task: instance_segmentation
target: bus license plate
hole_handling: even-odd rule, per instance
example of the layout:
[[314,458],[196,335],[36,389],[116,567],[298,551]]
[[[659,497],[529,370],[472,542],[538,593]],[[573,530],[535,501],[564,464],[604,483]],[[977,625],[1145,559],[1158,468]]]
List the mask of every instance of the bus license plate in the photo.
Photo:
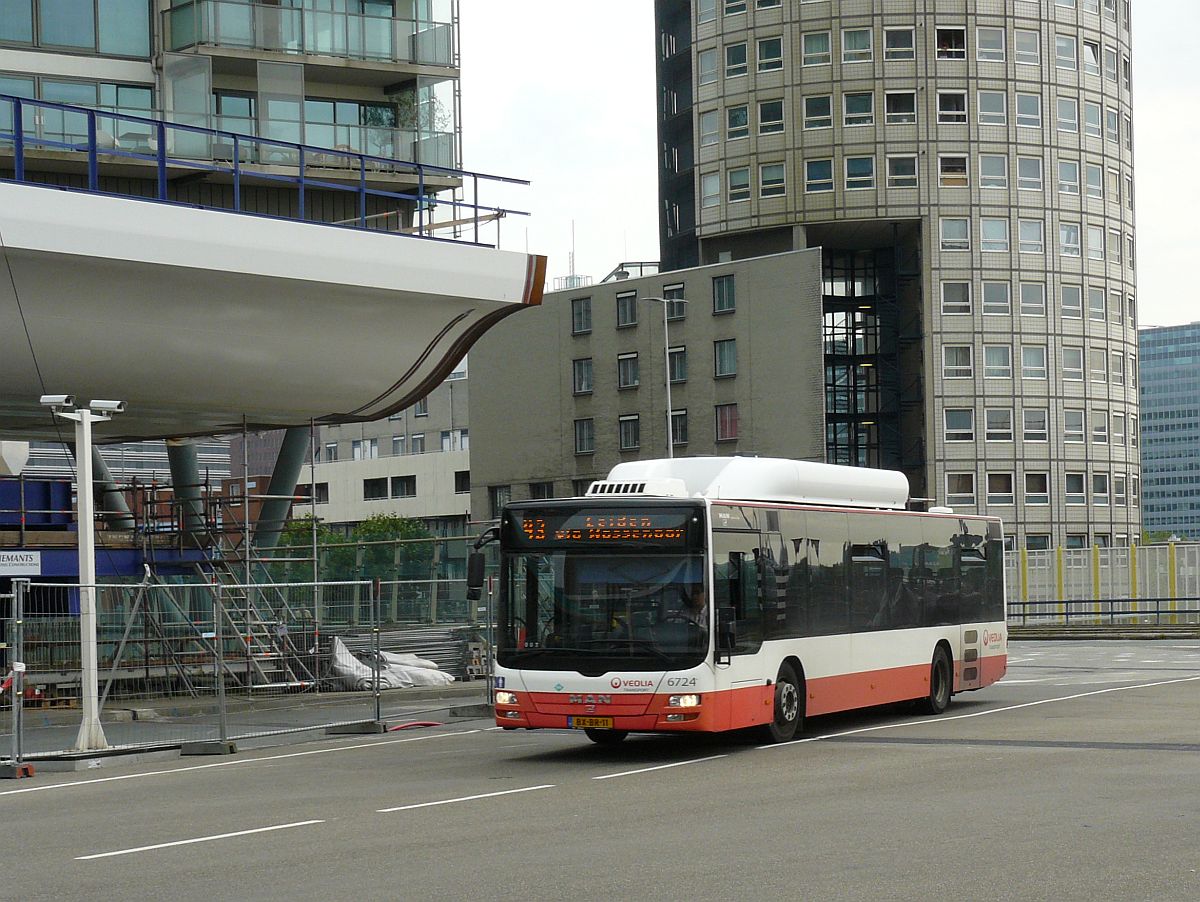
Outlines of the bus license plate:
[[590,729],[594,728],[605,729],[613,729],[613,717],[605,717],[572,716],[568,718],[568,727],[574,729]]

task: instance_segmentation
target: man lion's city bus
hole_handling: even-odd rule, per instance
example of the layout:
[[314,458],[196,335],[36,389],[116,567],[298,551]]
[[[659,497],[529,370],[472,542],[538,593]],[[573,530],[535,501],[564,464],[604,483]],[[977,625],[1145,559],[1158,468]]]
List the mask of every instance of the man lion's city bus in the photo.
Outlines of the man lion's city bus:
[[803,728],[804,717],[911,700],[927,713],[940,714],[955,693],[985,687],[1005,675],[1007,660],[1001,522],[995,518],[961,515],[944,508],[909,512],[907,478],[901,473],[777,459],[708,457],[621,463],[579,498],[510,503],[502,512],[495,708],[496,722],[504,728],[580,728],[595,743],[618,743],[631,732],[718,731],[758,728],[768,741],[788,742]]

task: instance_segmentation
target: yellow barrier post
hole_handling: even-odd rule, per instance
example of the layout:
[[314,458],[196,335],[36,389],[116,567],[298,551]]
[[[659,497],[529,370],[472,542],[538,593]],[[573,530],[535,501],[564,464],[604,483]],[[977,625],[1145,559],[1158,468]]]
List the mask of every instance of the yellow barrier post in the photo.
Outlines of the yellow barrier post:
[[1056,577],[1057,597],[1059,601],[1059,614],[1065,616],[1066,609],[1065,600],[1064,548],[1061,545],[1056,547]]

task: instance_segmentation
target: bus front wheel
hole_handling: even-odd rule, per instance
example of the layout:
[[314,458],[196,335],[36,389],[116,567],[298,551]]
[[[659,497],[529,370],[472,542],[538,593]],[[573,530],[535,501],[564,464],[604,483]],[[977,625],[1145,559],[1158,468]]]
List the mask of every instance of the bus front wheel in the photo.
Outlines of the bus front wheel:
[[624,740],[629,735],[627,731],[622,730],[587,728],[584,732],[590,740],[595,743],[601,745],[614,745]]
[[780,669],[775,686],[773,720],[763,728],[768,741],[779,743],[791,741],[802,729],[804,714],[804,696],[800,681],[791,665],[785,662]]
[[918,707],[924,714],[939,715],[945,711],[950,701],[952,686],[952,671],[949,657],[943,647],[939,646],[935,650],[931,665],[928,696],[918,701]]

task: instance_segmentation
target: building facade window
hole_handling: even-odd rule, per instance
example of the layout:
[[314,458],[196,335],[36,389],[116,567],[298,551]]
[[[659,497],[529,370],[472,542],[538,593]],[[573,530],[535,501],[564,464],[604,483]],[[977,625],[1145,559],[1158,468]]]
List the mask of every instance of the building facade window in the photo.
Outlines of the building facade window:
[[846,171],[845,184],[846,190],[860,190],[874,188],[875,184],[874,171],[874,157],[870,156],[863,157],[847,157],[845,161]]
[[685,347],[669,348],[668,357],[670,381],[673,384],[686,382],[688,377],[687,370],[687,353]]
[[594,421],[591,417],[574,420],[574,445],[576,454],[589,454],[594,452],[595,448],[594,438],[595,440]]
[[741,42],[725,46],[725,76],[728,79],[747,75],[748,65],[747,46],[745,42]]
[[831,64],[831,37],[829,31],[823,32],[811,32],[803,34],[802,43],[802,66],[809,66]]
[[784,129],[784,106],[782,100],[759,101],[758,108],[758,128],[760,134],[767,134],[782,133]]
[[618,389],[625,389],[636,388],[639,384],[639,362],[637,352],[618,354]]
[[805,130],[832,128],[832,95],[821,95],[805,96],[804,101],[804,107],[803,126]]
[[946,503],[951,506],[970,506],[975,504],[975,474],[970,472],[946,473]]
[[944,436],[946,442],[965,442],[974,441],[974,410],[970,408],[946,408],[944,412]]
[[717,442],[734,441],[739,438],[739,426],[738,405],[735,403],[715,405],[715,434]]
[[740,104],[726,108],[726,140],[735,140],[749,137],[749,118],[748,105]]
[[833,190],[833,181],[832,160],[827,159],[809,160],[805,162],[805,192],[812,193],[829,192]]
[[782,39],[778,37],[760,39],[757,43],[758,63],[758,72],[764,72],[781,70],[783,66],[782,53]]
[[736,308],[736,294],[735,277],[731,275],[715,276],[712,281],[713,293],[713,314],[726,314],[734,312]]
[[618,418],[619,449],[623,451],[636,450],[640,447],[640,419],[638,415],[626,415]]
[[888,155],[887,160],[887,188],[916,188],[918,183],[916,157],[911,155]]
[[725,339],[714,341],[714,378],[720,378],[734,376],[737,372],[737,362],[736,339]]
[[849,127],[873,125],[873,102],[874,96],[872,92],[855,92],[843,94],[844,125]]
[[637,292],[627,292],[616,295],[616,324],[618,328],[628,327],[636,325],[638,321]]
[[843,63],[858,62],[869,62],[873,59],[872,31],[868,27],[842,30],[842,59]]
[[572,316],[572,334],[576,335],[590,333],[592,329],[591,304],[591,298],[576,298],[571,300]]
[[1014,437],[1013,424],[1013,412],[1011,408],[987,408],[985,412],[985,441],[996,442],[1012,442]]
[[943,315],[969,315],[971,311],[971,283],[964,281],[946,281],[941,283],[942,311]]
[[581,358],[573,361],[573,394],[590,394],[593,390],[593,363],[592,358]]
[[730,168],[727,173],[728,185],[728,202],[733,203],[748,201],[751,195],[750,178],[750,169],[746,167]]
[[761,164],[759,171],[760,177],[760,196],[765,198],[772,197],[784,196],[786,192],[785,177],[785,167],[783,163]]
[[884,29],[884,60],[915,60],[915,52],[914,29],[910,27],[899,27],[893,28],[889,27]]
[[391,476],[391,498],[409,498],[417,496],[417,479],[416,475]]
[[984,281],[982,287],[982,311],[984,315],[1011,315],[1011,287],[1008,282],[992,281]]

